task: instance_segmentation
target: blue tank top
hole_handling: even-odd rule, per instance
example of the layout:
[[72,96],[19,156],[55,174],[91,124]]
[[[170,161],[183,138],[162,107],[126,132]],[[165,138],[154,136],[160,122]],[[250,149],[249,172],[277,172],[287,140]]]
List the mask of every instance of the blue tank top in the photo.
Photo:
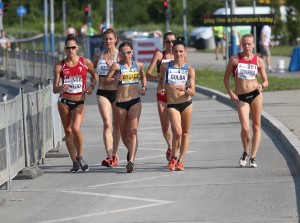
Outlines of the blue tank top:
[[182,67],[181,68],[177,68],[173,66],[172,62],[169,62],[168,65],[168,67],[166,71],[165,78],[165,84],[170,84],[183,85],[187,84],[188,78],[188,64],[186,64]]
[[120,63],[120,70],[119,72],[115,74],[115,78],[116,77],[120,76],[121,73],[123,76],[122,81],[121,79],[118,83],[118,85],[138,84],[139,80],[139,70],[137,65],[135,61],[134,62],[133,60],[132,65],[130,68],[126,68],[125,66]]

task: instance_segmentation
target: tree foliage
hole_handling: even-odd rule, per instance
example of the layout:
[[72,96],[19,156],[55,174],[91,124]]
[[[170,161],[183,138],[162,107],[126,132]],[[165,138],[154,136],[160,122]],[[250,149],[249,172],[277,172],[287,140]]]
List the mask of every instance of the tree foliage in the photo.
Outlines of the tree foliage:
[[[166,15],[163,5],[163,0],[113,0],[114,4],[113,8],[114,14],[114,26],[118,29],[140,27],[147,27],[147,24],[153,24],[153,26],[161,27],[165,22]],[[24,5],[27,9],[27,14],[22,18],[24,26],[24,36],[30,36],[44,31],[44,0],[3,0],[2,2],[8,5],[8,9],[3,16],[3,27],[9,33],[19,37],[20,31],[20,26],[21,18],[17,16],[16,12],[17,6]],[[84,20],[87,20],[84,14],[84,7],[90,4],[92,12],[91,22],[96,31],[98,31],[98,27],[106,13],[106,0],[65,0],[67,8],[66,15],[66,26],[70,24],[78,30],[79,30]],[[286,0],[286,4],[288,11],[287,23],[283,23],[278,19],[273,32],[279,37],[283,32],[288,34],[286,36],[289,43],[294,44],[297,37],[300,37],[300,27],[299,23],[300,13],[300,0]],[[203,15],[211,14],[218,8],[225,7],[224,1],[220,1],[214,0],[210,1],[204,0],[186,0],[187,8],[187,23],[189,27],[200,26]],[[171,12],[171,20],[170,24],[172,30],[172,26],[183,24],[183,17],[182,0],[169,0]],[[58,35],[63,34],[62,5],[63,0],[54,0],[54,9],[55,31]],[[252,6],[253,2],[249,0],[236,0],[237,6]],[[275,10],[278,16],[280,0],[273,0],[271,5]],[[50,30],[50,15],[48,21],[48,27]],[[50,5],[47,6],[50,10]],[[46,1],[50,4],[49,0]]]

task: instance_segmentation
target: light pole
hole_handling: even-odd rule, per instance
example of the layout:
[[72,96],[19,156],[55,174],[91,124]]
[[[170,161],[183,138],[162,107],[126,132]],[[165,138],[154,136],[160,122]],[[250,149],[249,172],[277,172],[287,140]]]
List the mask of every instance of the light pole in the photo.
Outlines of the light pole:
[[185,43],[187,46],[187,11],[186,4],[186,0],[182,0],[183,10],[183,29],[184,33]]

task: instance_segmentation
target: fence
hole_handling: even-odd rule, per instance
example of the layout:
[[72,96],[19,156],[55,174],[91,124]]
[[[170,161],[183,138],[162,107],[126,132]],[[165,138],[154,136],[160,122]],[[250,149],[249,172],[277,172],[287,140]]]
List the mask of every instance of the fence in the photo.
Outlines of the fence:
[[18,173],[21,170],[26,167],[31,167],[44,160],[46,152],[53,148],[59,147],[62,142],[63,132],[60,119],[57,108],[58,95],[52,94],[52,84],[45,85],[52,79],[54,66],[59,60],[58,56],[43,53],[34,51],[0,51],[0,64],[7,78],[19,79],[22,81],[28,81],[34,84],[41,83],[42,88],[29,93],[24,93],[21,88],[19,93],[14,99],[6,101],[0,102],[0,188],[10,188],[12,180]]

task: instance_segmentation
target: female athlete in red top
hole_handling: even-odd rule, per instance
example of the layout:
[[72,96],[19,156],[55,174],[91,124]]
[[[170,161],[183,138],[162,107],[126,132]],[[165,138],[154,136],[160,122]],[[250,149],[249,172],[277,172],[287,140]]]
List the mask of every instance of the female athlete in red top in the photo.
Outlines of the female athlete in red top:
[[[226,89],[230,96],[231,100],[235,101],[236,103],[242,130],[241,131],[241,138],[244,151],[240,160],[240,166],[244,167],[247,163],[247,158],[250,152],[250,139],[249,113],[252,112],[252,126],[253,134],[249,167],[257,167],[255,159],[261,139],[261,116],[263,99],[262,101],[262,94],[263,88],[268,86],[268,81],[263,60],[255,55],[253,54],[254,42],[254,38],[252,34],[247,34],[242,37],[242,52],[230,58],[229,62],[224,75],[224,84]],[[233,74],[235,87],[235,91],[231,91],[229,80],[231,73]],[[263,83],[259,84],[256,78],[259,72]]]
[[[88,171],[89,167],[82,158],[82,138],[81,127],[84,115],[84,106],[85,94],[90,95],[96,84],[98,76],[91,61],[88,59],[78,56],[77,53],[78,47],[76,38],[74,34],[69,34],[65,42],[66,58],[59,63],[55,65],[54,72],[54,77],[53,92],[61,94],[60,95],[58,103],[58,108],[61,118],[66,137],[66,143],[71,159],[73,162],[73,168],[69,171],[74,173],[79,171],[80,167],[84,171]],[[91,85],[86,87],[87,72],[91,74]]]

